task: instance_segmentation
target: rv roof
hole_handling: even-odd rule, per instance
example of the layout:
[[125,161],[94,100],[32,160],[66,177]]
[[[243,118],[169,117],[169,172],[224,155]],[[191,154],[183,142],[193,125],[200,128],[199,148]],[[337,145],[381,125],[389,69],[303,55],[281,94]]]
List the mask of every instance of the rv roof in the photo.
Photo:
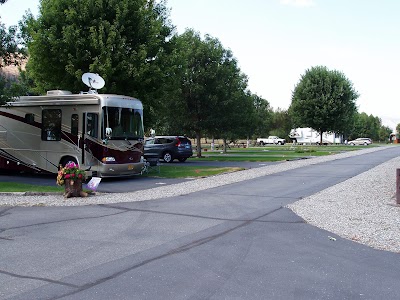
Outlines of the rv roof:
[[99,99],[96,95],[92,95],[84,94],[86,95],[74,94],[59,94],[51,95],[47,95],[37,96],[21,96],[17,98],[15,102],[9,102],[8,104],[13,106],[24,105],[34,102],[34,105],[49,103],[54,103],[55,101],[60,102],[66,102],[62,104],[73,104],[73,102],[79,101],[80,104],[84,104],[83,101],[89,101],[91,102],[96,101],[92,104],[98,103]]
[[71,95],[72,93],[72,92],[65,90],[49,90],[51,91],[47,91],[47,95]]
[[128,107],[138,109],[143,109],[141,102],[137,99],[132,97],[119,95],[109,94],[60,94],[58,95],[28,96],[22,96],[18,98],[13,102],[7,102],[7,106],[20,106],[59,105],[98,105],[102,101],[102,105],[122,107]]

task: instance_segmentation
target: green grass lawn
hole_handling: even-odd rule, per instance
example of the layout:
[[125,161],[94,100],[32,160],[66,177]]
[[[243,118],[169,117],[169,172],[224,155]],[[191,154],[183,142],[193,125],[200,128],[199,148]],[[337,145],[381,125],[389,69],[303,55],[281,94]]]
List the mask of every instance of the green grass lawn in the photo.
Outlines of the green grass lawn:
[[178,164],[171,165],[163,164],[160,168],[160,172],[152,170],[148,173],[141,176],[146,176],[166,178],[186,178],[205,177],[218,174],[242,170],[245,168],[235,167],[223,167],[201,166],[188,166],[184,164]]
[[3,192],[64,192],[64,187],[60,186],[44,186],[27,184],[11,182],[0,182],[0,191]]
[[[141,175],[147,177],[174,178],[196,178],[205,177],[218,174],[242,170],[245,168],[235,167],[223,167],[201,166],[195,167],[191,166],[187,166],[183,164],[179,164],[169,165],[163,164],[161,168],[159,173],[153,170],[148,173]],[[44,186],[27,184],[11,182],[0,182],[0,192],[60,192],[60,193],[64,192],[64,186]]]
[[215,151],[211,151],[205,147],[206,151],[202,151],[202,157],[200,158],[196,157],[196,152],[193,157],[189,159],[193,160],[214,161],[230,161],[269,162],[296,159],[304,157],[323,156],[335,154],[348,151],[352,151],[364,148],[366,146],[344,146],[340,145],[322,146],[298,146],[287,145],[283,146],[252,147],[248,148],[234,148],[228,149],[227,153],[225,153],[221,150]]

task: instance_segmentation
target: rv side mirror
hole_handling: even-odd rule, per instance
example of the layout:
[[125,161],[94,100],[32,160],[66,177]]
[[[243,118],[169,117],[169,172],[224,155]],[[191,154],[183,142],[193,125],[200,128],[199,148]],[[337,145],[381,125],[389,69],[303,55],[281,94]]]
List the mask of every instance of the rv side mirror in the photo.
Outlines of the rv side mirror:
[[111,138],[112,134],[112,129],[110,128],[106,128],[105,133],[106,138],[109,139]]

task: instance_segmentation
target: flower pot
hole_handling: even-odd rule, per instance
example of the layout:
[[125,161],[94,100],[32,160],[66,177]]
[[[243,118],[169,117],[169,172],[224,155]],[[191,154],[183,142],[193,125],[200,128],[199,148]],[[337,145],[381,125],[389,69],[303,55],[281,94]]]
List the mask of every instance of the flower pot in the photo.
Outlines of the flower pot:
[[80,179],[65,179],[65,191],[64,196],[65,198],[74,197],[85,197],[89,195],[86,192],[82,191],[82,180]]

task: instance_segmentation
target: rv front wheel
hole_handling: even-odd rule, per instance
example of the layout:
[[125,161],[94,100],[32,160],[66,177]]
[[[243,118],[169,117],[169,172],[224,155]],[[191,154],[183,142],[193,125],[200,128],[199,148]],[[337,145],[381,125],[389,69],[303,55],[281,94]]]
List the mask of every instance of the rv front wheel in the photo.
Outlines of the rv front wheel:
[[77,162],[75,158],[71,157],[65,157],[61,160],[60,164],[63,168],[64,167],[69,163],[72,162],[76,164],[77,164]]

